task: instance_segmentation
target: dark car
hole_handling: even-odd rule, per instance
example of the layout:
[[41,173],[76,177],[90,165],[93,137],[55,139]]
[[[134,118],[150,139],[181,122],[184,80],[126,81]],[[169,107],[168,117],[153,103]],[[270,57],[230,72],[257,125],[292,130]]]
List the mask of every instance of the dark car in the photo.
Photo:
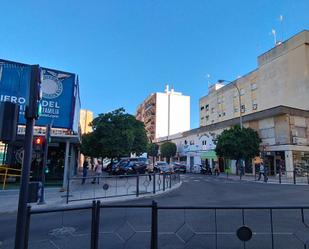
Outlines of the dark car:
[[177,173],[186,173],[186,165],[176,162],[173,162],[172,164],[174,172]]
[[129,174],[134,174],[138,173],[140,174],[144,174],[146,171],[148,160],[143,158],[124,158],[126,159],[122,159],[115,165],[114,166],[112,170],[112,174],[122,175]]

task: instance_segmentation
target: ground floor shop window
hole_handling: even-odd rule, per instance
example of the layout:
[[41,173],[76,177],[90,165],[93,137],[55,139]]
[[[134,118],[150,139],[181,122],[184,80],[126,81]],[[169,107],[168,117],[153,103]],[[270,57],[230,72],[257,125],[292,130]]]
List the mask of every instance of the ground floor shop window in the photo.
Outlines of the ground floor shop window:
[[296,172],[297,175],[302,175],[307,174],[307,172],[309,169],[309,152],[304,152],[294,151],[293,154],[293,162],[294,168]]

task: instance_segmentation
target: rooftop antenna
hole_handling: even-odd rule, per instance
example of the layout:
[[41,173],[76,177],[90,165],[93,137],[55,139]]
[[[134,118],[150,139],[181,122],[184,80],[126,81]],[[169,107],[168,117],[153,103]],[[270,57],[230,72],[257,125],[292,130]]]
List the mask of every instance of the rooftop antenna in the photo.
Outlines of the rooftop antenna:
[[274,38],[274,42],[275,46],[277,45],[276,32],[276,30],[274,29],[272,29],[271,34],[272,34]]
[[281,42],[285,41],[284,40],[283,29],[283,22],[284,16],[282,15],[280,15],[279,18],[281,29]]

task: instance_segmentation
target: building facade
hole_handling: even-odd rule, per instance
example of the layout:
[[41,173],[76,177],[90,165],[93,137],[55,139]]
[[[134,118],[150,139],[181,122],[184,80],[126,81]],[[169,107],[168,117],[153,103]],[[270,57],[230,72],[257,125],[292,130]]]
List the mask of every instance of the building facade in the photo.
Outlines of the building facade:
[[[184,158],[189,168],[195,164],[199,164],[206,160],[211,163],[215,160],[219,160],[214,153],[214,147],[209,145],[215,144],[216,138],[222,131],[240,123],[241,114],[243,127],[249,127],[257,131],[262,140],[260,149],[262,156],[272,175],[276,175],[280,164],[289,175],[294,170],[300,171],[309,169],[309,45],[309,31],[303,31],[258,57],[258,68],[242,77],[225,85],[220,81],[209,88],[208,94],[199,100],[200,120],[200,127],[189,131],[178,134],[170,139],[178,145],[178,156]],[[246,173],[255,173],[254,163],[246,162]],[[228,166],[232,168],[232,172],[236,172],[235,161],[230,161]],[[220,162],[221,171],[225,169],[226,163]],[[205,142],[203,136],[211,137],[211,141]],[[162,138],[160,142],[168,139]]]
[[[47,68],[42,68],[42,80],[41,84],[42,92],[42,98],[41,102],[42,108],[42,112],[38,120],[35,121],[34,136],[38,136],[45,140],[46,128],[47,124],[51,126],[48,156],[45,175],[47,182],[52,181],[61,184],[66,187],[68,176],[75,174],[77,167],[80,143],[79,122],[80,107],[79,84],[78,78],[76,74]],[[29,102],[27,93],[30,86],[30,65],[0,59],[0,102],[10,101],[19,105],[19,113],[17,135],[16,141],[10,143],[5,145],[0,144],[2,153],[6,156],[1,163],[10,167],[18,169],[22,167],[23,150],[25,135],[25,111],[28,100]],[[40,180],[42,173],[42,152],[33,153],[31,166],[32,180]],[[11,179],[17,181],[20,179]]]
[[80,122],[81,134],[84,134],[92,132],[92,126],[91,128],[90,124],[93,120],[93,112],[90,111],[85,109],[81,109],[80,112]]
[[190,97],[183,95],[179,92],[175,92],[174,89],[169,89],[169,86],[167,85],[164,93],[157,92],[152,94],[145,99],[142,104],[138,106],[136,114],[136,118],[141,121],[144,122],[148,137],[150,141],[156,141],[157,138],[163,137],[170,136],[174,134],[188,130],[190,130]]

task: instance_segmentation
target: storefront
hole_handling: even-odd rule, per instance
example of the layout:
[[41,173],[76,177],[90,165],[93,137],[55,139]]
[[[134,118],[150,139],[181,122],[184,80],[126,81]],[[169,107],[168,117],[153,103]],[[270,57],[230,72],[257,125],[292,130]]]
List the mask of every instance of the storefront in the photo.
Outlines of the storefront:
[[[61,182],[65,188],[67,178],[70,174],[74,174],[77,164],[79,152],[80,137],[79,128],[80,99],[79,96],[79,84],[77,76],[75,74],[47,68],[42,68],[42,81],[41,85],[42,91],[42,112],[39,118],[35,123],[34,136],[39,136],[44,138],[47,124],[51,126],[51,140],[49,142],[47,166],[45,172],[47,181],[56,181]],[[23,146],[25,131],[25,108],[28,102],[28,92],[30,81],[30,66],[26,64],[2,60],[0,60],[0,102],[9,101],[19,104],[19,113],[17,137],[16,141],[10,143],[5,146],[6,157],[4,162],[7,166],[20,169],[23,156]],[[38,153],[34,151],[32,159],[31,172],[32,179],[39,179],[42,174],[42,153]]]

